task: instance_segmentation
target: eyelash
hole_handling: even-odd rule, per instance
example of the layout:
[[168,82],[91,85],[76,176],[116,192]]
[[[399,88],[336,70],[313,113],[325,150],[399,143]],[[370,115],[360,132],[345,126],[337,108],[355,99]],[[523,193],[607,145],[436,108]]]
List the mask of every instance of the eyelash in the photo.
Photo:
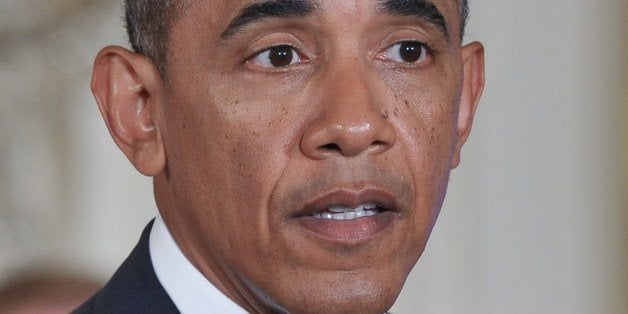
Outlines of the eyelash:
[[[376,58],[385,61],[399,63],[405,66],[414,66],[427,62],[434,52],[428,44],[417,40],[402,40],[394,43],[388,46],[382,51],[376,54]],[[289,44],[274,45],[259,51],[245,61],[247,63],[251,63],[258,67],[265,69],[271,69],[275,71],[279,71],[299,63],[306,63],[310,61],[307,57],[304,57],[302,53],[296,48]],[[398,46],[399,51],[389,51]],[[405,58],[410,58],[412,61],[402,60]],[[407,55],[403,53],[404,45]],[[414,55],[418,48],[418,56]],[[391,53],[397,56],[390,56]]]
[[[254,64],[262,68],[280,70],[297,63],[304,63],[309,62],[309,59],[303,56],[301,52],[293,46],[288,44],[278,44],[259,51],[245,61]],[[288,61],[286,65],[281,65],[284,61]],[[273,57],[277,57],[274,61]],[[270,55],[274,53],[277,55]],[[257,62],[254,60],[259,59]]]
[[[423,64],[429,61],[429,58],[433,56],[434,52],[432,48],[427,44],[421,41],[415,40],[401,40],[403,41],[398,41],[388,46],[381,52],[376,55],[377,58],[384,61],[389,61],[399,63],[406,66],[415,66]],[[406,58],[415,59],[410,61],[404,60],[404,56]],[[397,51],[390,51],[396,47]],[[404,54],[404,47],[407,54]],[[397,56],[390,56],[391,53]],[[418,51],[418,56],[414,54]]]

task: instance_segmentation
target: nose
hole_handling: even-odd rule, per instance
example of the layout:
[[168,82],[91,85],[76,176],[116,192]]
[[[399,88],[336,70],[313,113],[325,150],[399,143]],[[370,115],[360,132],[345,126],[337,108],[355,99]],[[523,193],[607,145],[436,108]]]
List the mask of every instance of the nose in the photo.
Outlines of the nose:
[[320,160],[334,156],[354,157],[363,154],[381,154],[394,146],[397,136],[394,128],[389,119],[384,102],[385,97],[378,92],[382,88],[377,88],[371,78],[354,63],[352,66],[344,67],[336,66],[321,78],[322,83],[315,89],[322,95],[313,98],[320,100],[317,106],[317,117],[306,127],[301,140],[301,149],[306,156],[313,159]]

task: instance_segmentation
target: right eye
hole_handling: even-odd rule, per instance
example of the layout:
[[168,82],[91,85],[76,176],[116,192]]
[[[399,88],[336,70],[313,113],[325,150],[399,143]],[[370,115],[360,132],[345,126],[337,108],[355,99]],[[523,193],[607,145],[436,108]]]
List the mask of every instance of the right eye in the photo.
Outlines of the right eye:
[[296,49],[289,45],[276,45],[261,51],[248,60],[247,61],[255,64],[263,68],[283,68],[295,64],[306,61],[299,54]]
[[384,59],[392,60],[392,61],[405,63],[412,64],[420,64],[426,61],[429,56],[429,49],[426,44],[418,41],[403,41],[395,44],[386,49],[383,54]]

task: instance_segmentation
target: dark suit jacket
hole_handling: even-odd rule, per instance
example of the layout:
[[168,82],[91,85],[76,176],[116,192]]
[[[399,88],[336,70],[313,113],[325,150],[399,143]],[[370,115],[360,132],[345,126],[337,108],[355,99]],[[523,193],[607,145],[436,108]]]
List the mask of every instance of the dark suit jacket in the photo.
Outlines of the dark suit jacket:
[[143,231],[140,241],[128,257],[105,286],[82,305],[73,312],[75,313],[180,313],[159,282],[154,271],[149,252],[149,235],[153,224],[152,220]]

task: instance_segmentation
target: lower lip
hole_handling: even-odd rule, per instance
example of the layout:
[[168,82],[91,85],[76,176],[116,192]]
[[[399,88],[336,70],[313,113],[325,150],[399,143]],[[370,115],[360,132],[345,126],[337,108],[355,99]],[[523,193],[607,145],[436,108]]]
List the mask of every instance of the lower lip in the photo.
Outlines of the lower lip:
[[341,245],[358,245],[366,243],[370,241],[383,231],[392,225],[395,217],[394,213],[390,211],[386,211],[372,216],[359,218],[351,220],[335,220],[315,218],[310,216],[306,216],[297,218],[300,225],[318,238],[325,241]]

